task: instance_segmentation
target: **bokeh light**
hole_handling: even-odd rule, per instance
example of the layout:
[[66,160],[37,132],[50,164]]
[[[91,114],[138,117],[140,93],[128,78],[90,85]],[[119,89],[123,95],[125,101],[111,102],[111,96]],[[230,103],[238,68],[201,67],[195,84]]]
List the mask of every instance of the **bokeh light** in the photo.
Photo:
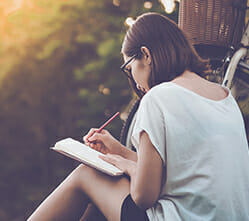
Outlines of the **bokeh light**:
[[118,6],[116,7],[120,6],[120,0],[113,0],[113,5]]
[[127,17],[125,21],[125,24],[129,26],[133,25],[135,21],[132,17]]
[[149,9],[151,9],[153,5],[152,3],[153,2],[148,1],[144,2],[144,8]]

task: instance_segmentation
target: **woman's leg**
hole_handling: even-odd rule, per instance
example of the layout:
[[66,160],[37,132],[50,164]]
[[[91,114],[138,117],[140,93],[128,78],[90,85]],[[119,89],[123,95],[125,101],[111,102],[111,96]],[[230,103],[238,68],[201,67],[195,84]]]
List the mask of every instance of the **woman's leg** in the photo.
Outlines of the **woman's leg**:
[[[124,177],[112,177],[89,167],[82,165],[76,169],[75,172],[76,177],[80,177],[78,181],[80,186],[84,193],[86,193],[89,198],[94,204],[102,213],[108,221],[119,221],[120,217],[121,208],[123,201],[130,192],[130,183],[128,179]],[[89,179],[85,179],[86,176]]]
[[29,218],[28,221],[57,221],[62,220],[60,221],[67,220],[79,220],[82,215],[87,207],[89,202],[89,198],[76,186],[74,174],[76,172],[72,172],[50,195],[46,198]]
[[29,219],[29,221],[38,220],[79,220],[86,208],[89,202],[89,198],[93,202],[109,221],[118,221],[120,218],[120,213],[123,200],[129,193],[129,189],[130,185],[129,180],[123,177],[112,177],[104,174],[84,165],[79,165],[70,175],[37,209]]
[[108,221],[100,211],[93,203],[89,203],[87,208],[84,214],[79,221]]

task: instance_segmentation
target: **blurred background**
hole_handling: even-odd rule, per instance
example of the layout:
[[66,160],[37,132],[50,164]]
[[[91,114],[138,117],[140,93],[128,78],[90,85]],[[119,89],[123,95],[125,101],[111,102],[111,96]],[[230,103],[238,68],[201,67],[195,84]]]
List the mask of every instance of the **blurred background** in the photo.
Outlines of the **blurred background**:
[[21,221],[26,219],[39,204],[70,172],[78,163],[49,149],[58,140],[67,137],[72,137],[79,140],[93,127],[98,127],[118,110],[122,112],[121,118],[114,120],[107,128],[118,139],[125,115],[128,104],[134,96],[131,91],[128,82],[119,69],[122,62],[120,51],[121,45],[126,29],[140,13],[151,11],[159,12],[170,17],[177,22],[179,3],[172,0],[156,0],[152,1],[134,0],[28,0],[0,0],[0,7],[0,220]]

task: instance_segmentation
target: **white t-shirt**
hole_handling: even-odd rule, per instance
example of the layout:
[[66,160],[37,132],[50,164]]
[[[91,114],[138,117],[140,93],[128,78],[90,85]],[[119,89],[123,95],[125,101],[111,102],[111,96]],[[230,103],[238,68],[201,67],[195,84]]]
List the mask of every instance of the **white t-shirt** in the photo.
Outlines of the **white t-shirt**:
[[160,155],[164,163],[165,179],[159,199],[155,206],[147,210],[148,215],[150,220],[180,221],[206,221],[210,220],[225,221],[249,221],[249,158],[248,145],[246,137],[244,124],[240,110],[235,100],[228,89],[229,94],[225,99],[218,101],[211,100],[201,96],[172,82],[167,82],[154,87],[142,98],[140,106],[137,113],[136,121],[132,137],[133,144],[137,149],[138,153],[139,135],[141,131],[146,131],[148,134],[152,143]]

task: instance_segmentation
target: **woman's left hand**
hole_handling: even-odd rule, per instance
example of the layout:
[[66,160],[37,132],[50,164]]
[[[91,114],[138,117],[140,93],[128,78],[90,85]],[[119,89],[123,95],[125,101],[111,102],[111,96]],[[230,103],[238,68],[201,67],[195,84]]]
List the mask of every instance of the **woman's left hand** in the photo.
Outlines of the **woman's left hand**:
[[136,165],[137,163],[131,160],[126,159],[119,155],[111,154],[105,154],[107,155],[99,156],[99,157],[105,161],[115,166],[131,177],[131,176],[135,175],[136,169]]

